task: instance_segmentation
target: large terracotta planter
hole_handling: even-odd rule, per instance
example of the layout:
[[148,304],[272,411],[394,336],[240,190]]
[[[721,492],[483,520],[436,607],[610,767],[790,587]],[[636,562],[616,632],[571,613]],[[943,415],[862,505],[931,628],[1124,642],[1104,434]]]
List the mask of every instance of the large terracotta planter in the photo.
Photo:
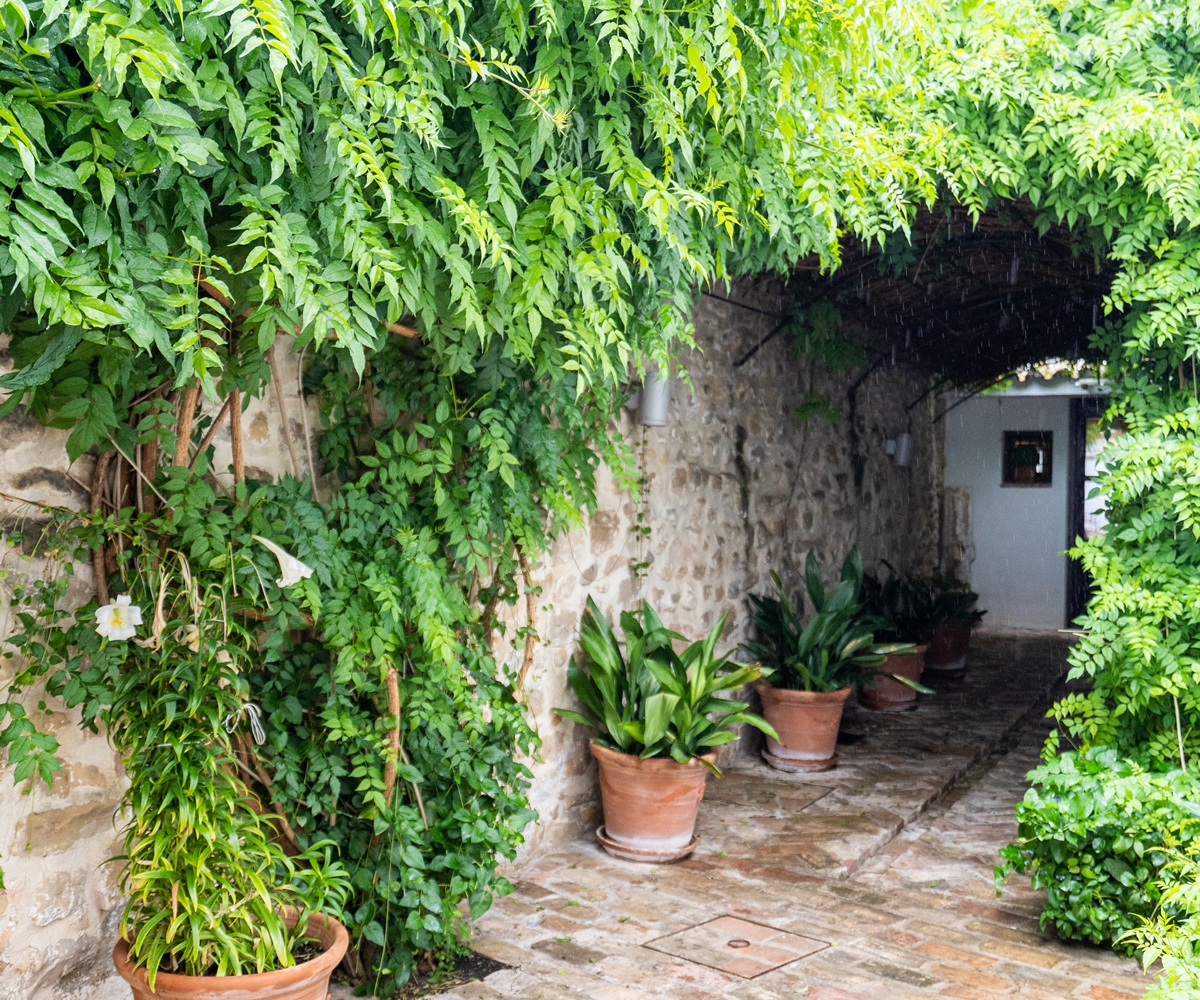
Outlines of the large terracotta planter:
[[[910,711],[917,707],[917,691],[890,677],[878,674],[870,685],[865,685],[860,689],[859,700],[863,707],[873,711],[890,712]],[[885,673],[898,675],[918,682],[924,669],[924,663],[927,646],[918,644],[911,653],[889,655],[879,669]]]
[[925,670],[930,673],[945,676],[953,676],[965,672],[972,627],[971,623],[943,623],[936,626],[925,658]]
[[[696,846],[694,831],[699,804],[703,795],[708,769],[702,761],[694,759],[683,765],[669,758],[643,759],[611,750],[592,742],[591,751],[598,763],[605,825],[597,831],[597,840],[608,854],[628,860],[662,863],[680,860],[688,856]],[[716,760],[715,751],[705,758],[711,762]]]
[[134,968],[129,958],[127,941],[119,939],[112,953],[117,972],[131,985],[133,1000],[328,1000],[328,980],[348,948],[348,933],[342,924],[333,918],[316,915],[308,919],[308,935],[320,943],[323,952],[315,958],[288,968],[265,973],[231,976],[189,976],[160,972],[156,975],[154,992],[149,990],[146,968]]
[[829,770],[837,764],[836,741],[845,703],[851,691],[850,687],[830,692],[815,692],[781,689],[761,681],[754,686],[762,701],[763,716],[780,736],[780,742],[768,736],[763,755],[765,761],[776,769],[792,772],[808,772]]

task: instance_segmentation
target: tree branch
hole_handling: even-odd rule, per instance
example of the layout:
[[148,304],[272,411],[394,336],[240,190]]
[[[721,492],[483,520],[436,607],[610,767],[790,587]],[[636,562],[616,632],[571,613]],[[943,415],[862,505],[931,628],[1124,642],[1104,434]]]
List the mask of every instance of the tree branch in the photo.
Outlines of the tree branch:
[[[386,679],[389,715],[394,719],[394,725],[389,734],[389,755],[385,761],[384,778],[384,792],[385,800],[390,806],[394,793],[397,769],[396,764],[397,758],[409,766],[410,762],[401,742],[401,709],[398,673],[394,665],[389,664]],[[421,791],[416,782],[408,782],[413,791],[425,830],[429,830],[429,822]]]
[[181,407],[177,421],[175,451],[173,465],[180,467],[189,467],[189,451],[196,407],[199,398],[200,390],[198,384],[188,385],[183,394]]
[[[274,786],[248,740],[240,733],[233,733],[232,738],[235,750],[234,758],[239,767],[253,780],[259,781],[266,790],[270,803],[274,805]],[[294,831],[281,812],[269,812],[263,807],[259,813],[269,820],[277,823],[280,836],[285,841],[284,846],[292,857],[302,853]],[[253,768],[247,766],[247,761]]]
[[229,395],[230,404],[231,444],[232,460],[235,484],[240,483],[245,480],[245,472],[242,431],[242,413],[239,389],[233,389]]

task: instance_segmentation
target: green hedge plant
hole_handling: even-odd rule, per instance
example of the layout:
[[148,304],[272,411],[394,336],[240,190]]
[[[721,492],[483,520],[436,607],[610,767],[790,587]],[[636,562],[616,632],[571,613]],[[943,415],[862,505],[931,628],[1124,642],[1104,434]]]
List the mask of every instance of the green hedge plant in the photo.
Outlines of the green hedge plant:
[[1157,963],[1159,967],[1157,980],[1144,996],[1143,1000],[1191,1000],[1200,995],[1200,878],[1200,856],[1194,841],[1185,850],[1174,846],[1166,851],[1166,861],[1160,870],[1155,884],[1158,900],[1152,916],[1125,934],[1120,941],[1136,948],[1147,971]]
[[1098,943],[1116,943],[1153,913],[1162,893],[1158,881],[1169,856],[1168,847],[1200,843],[1200,780],[1186,771],[1149,772],[1120,757],[1113,749],[1095,749],[1082,753],[1068,752],[1054,758],[1029,774],[1033,784],[1017,807],[1018,838],[999,852],[1006,861],[996,869],[997,887],[1010,872],[1030,875],[1033,887],[1047,892],[1040,923],[1063,938]]

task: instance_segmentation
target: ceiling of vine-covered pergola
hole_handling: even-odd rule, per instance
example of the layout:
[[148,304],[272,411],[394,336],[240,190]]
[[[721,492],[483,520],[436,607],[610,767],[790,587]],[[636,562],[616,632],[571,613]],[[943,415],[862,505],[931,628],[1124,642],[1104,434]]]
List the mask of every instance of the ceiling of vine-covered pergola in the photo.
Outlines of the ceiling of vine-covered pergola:
[[914,221],[910,238],[896,233],[883,250],[849,239],[844,246],[841,267],[824,275],[816,259],[801,263],[787,285],[786,297],[798,317],[819,301],[833,302],[840,316],[842,333],[865,347],[876,360],[907,364],[959,384],[977,384],[1006,374],[1021,366],[1051,358],[1081,358],[1090,356],[1090,335],[1102,316],[1101,303],[1116,269],[1084,234],[1056,224],[1039,234],[1037,210],[1030,204],[1007,203],[983,214],[976,222],[964,208],[923,210]]

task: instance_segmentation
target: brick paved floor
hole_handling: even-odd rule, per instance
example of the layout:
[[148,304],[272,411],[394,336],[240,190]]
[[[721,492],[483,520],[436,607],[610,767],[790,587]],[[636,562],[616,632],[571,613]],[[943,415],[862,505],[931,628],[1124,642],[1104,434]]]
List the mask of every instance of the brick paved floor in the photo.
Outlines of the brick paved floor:
[[[588,837],[507,873],[517,887],[476,924],[475,948],[512,967],[443,995],[443,1000],[887,1000],[939,997],[979,1000],[1013,996],[1031,1000],[1136,1000],[1147,985],[1136,964],[1102,949],[1056,942],[1038,931],[1039,896],[1013,878],[997,899],[991,878],[997,850],[1015,834],[1012,810],[1042,744],[1044,709],[1064,672],[1064,644],[1051,638],[998,638],[975,643],[966,679],[936,683],[938,694],[907,715],[886,716],[848,710],[839,768],[822,775],[781,775],[754,759],[736,760],[721,781],[710,781],[699,820],[701,846],[689,861],[673,866],[644,866],[607,858]],[[748,980],[718,968],[758,971],[744,960],[782,965]],[[128,996],[109,980],[104,997]],[[353,995],[335,986],[335,999]]]
[[[517,889],[476,924],[476,949],[511,966],[447,996],[540,1000],[717,1000],[783,1000],[869,1000],[913,997],[1135,1000],[1147,982],[1134,964],[1102,949],[1058,943],[1038,931],[1039,896],[1015,878],[998,899],[991,880],[996,850],[1016,833],[1011,811],[1041,746],[1044,707],[1063,670],[1063,644],[1046,639],[998,639],[978,644],[967,679],[940,684],[938,695],[907,716],[876,716],[851,710],[842,731],[862,738],[843,748],[840,768],[823,775],[784,776],[751,759],[736,762],[705,796],[699,823],[701,847],[689,861],[656,868],[609,859],[587,838],[511,872]],[[816,941],[819,950],[747,980],[719,968],[749,970],[813,950],[808,942],[726,921],[673,937],[719,917],[737,918]]]

